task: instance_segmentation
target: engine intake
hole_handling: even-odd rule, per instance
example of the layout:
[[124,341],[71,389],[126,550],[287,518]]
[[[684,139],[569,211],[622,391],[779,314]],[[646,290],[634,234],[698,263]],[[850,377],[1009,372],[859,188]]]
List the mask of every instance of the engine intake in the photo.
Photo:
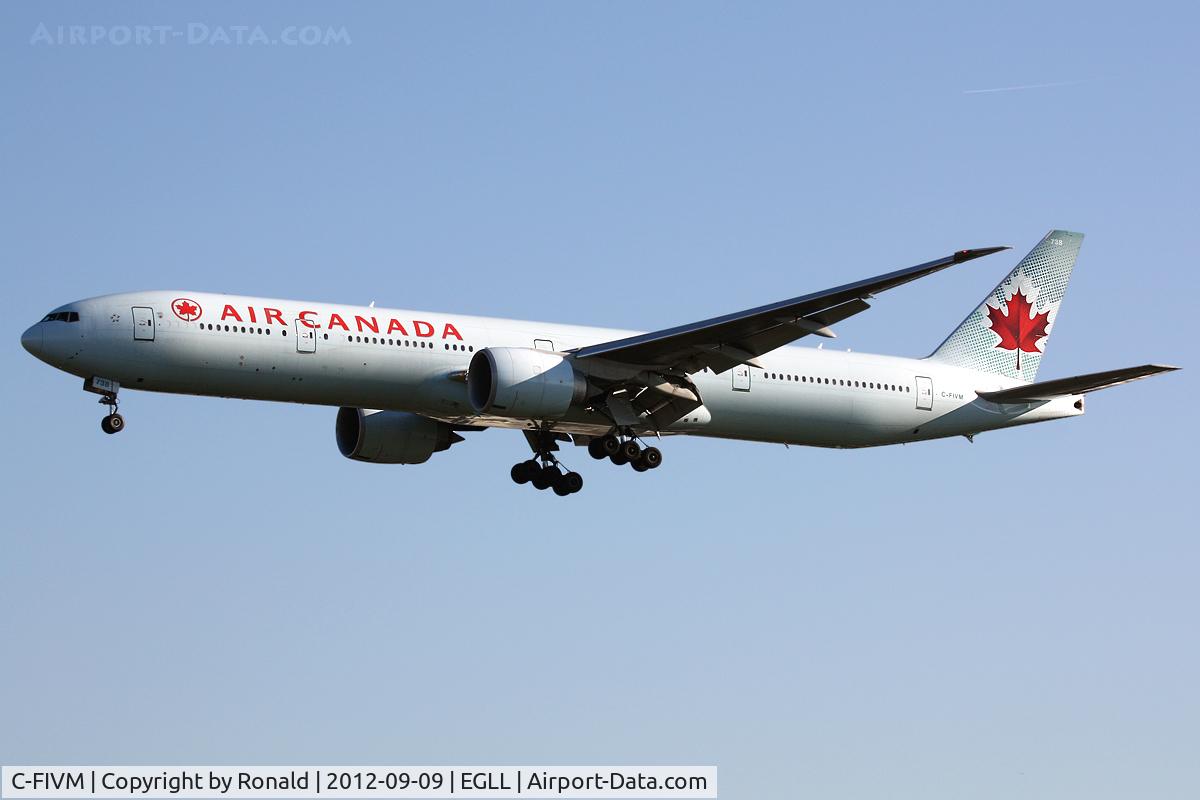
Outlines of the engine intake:
[[567,358],[557,353],[529,348],[485,348],[475,353],[468,368],[468,400],[476,413],[518,418],[542,419],[563,417],[572,405],[582,402],[587,397],[587,382]]
[[427,461],[433,453],[448,449],[451,445],[463,439],[446,424],[412,413],[342,407],[338,411],[335,427],[337,446],[343,456],[356,460],[374,463],[403,464],[418,464]]

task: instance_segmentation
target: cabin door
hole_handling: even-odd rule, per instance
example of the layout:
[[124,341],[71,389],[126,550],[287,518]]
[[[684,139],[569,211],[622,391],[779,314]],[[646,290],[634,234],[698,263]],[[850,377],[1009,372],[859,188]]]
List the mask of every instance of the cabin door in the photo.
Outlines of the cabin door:
[[144,341],[153,341],[155,338],[155,331],[154,310],[149,307],[133,307],[132,311],[134,326],[134,339]]
[[933,398],[932,380],[928,377],[915,377],[917,394],[916,399],[916,408],[919,410],[932,410]]
[[750,391],[751,385],[750,367],[743,364],[733,368],[732,373],[732,387],[734,391]]
[[294,323],[297,353],[315,353],[316,349],[316,328],[310,323],[297,319]]

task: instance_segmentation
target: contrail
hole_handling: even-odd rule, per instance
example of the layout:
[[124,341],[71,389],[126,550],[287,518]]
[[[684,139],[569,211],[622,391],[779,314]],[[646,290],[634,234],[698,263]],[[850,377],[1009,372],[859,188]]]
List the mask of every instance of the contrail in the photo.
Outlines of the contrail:
[[1072,80],[1070,81],[1064,81],[1024,85],[979,89],[964,90],[962,94],[976,94],[1006,92],[1025,90],[1066,86],[1079,84],[1083,81]]

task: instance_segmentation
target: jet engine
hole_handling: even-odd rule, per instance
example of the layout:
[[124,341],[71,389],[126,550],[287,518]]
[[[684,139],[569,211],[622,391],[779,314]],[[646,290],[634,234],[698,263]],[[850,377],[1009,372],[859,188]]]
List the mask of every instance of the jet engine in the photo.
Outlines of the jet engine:
[[413,413],[350,408],[344,407],[338,410],[335,428],[337,445],[342,455],[348,458],[374,463],[401,464],[418,464],[427,461],[433,453],[445,450],[463,438],[454,432],[449,425]]
[[477,413],[519,418],[542,419],[563,417],[571,406],[584,400],[587,394],[587,381],[564,356],[553,352],[526,348],[485,348],[475,353],[469,365],[467,383],[469,403]]

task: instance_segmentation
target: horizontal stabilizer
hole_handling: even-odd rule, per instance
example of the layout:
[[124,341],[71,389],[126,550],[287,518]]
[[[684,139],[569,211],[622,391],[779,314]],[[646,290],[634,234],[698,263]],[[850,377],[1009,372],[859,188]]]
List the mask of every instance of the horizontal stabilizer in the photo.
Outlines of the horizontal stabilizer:
[[976,392],[980,398],[996,403],[1024,403],[1050,400],[1058,397],[1086,393],[1119,385],[1161,373],[1180,369],[1173,366],[1151,364],[1033,383],[1002,390]]

